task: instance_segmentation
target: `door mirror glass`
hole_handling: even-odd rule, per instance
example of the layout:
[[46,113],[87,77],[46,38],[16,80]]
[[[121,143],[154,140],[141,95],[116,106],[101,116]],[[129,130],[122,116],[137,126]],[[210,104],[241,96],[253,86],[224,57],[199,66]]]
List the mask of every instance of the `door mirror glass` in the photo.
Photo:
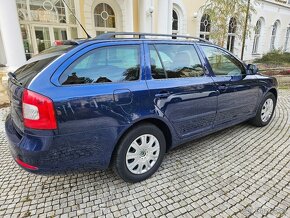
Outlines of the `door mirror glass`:
[[253,74],[253,75],[257,74],[259,70],[257,66],[253,64],[248,64],[247,66],[247,70],[249,74]]

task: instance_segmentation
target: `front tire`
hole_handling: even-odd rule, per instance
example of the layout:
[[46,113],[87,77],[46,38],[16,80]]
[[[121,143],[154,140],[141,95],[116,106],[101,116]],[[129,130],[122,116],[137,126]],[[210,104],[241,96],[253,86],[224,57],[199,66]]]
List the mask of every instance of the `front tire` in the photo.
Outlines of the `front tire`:
[[273,93],[269,92],[268,92],[263,99],[258,109],[256,116],[251,120],[250,119],[251,124],[258,127],[262,127],[267,125],[271,120],[273,116],[277,100]]
[[166,149],[166,141],[164,136],[162,132],[159,128],[154,125],[150,124],[143,124],[135,127],[128,132],[122,139],[119,144],[116,152],[114,155],[113,166],[114,170],[124,181],[133,183],[138,182],[144,180],[148,178],[156,172],[160,165],[163,159]]

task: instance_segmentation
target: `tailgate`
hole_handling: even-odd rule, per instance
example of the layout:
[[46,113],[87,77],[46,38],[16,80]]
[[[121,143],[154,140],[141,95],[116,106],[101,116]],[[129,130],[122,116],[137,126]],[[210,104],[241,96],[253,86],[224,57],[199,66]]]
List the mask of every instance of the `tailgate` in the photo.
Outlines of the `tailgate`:
[[9,77],[8,85],[9,89],[8,92],[10,98],[11,108],[11,119],[12,117],[14,127],[16,127],[17,132],[22,135],[24,128],[22,108],[22,96],[24,91],[28,86],[33,79],[46,67],[57,58],[73,47],[71,46],[59,46],[57,47],[53,47],[38,55],[29,60],[27,63],[18,69],[13,73],[9,73]]
[[8,89],[11,106],[10,108],[11,112],[11,116],[14,125],[18,131],[19,133],[19,130],[22,134],[24,130],[23,120],[22,107],[22,96],[24,89],[23,87],[14,83],[10,78],[8,83],[9,91]]

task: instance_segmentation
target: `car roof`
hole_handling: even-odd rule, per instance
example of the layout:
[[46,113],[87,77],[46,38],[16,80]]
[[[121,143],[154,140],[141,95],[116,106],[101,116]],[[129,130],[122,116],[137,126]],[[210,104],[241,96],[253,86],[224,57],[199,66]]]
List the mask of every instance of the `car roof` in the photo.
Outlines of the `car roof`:
[[200,42],[208,44],[212,44],[212,43],[205,39],[194,37],[187,35],[180,35],[160,34],[146,33],[126,32],[111,32],[113,33],[108,33],[102,34],[94,38],[81,39],[66,41],[66,43],[77,44],[83,44],[89,42],[104,42],[119,41],[132,40],[141,41],[139,40],[146,41],[160,41],[171,42],[175,41],[180,42],[190,42],[194,43],[196,42]]

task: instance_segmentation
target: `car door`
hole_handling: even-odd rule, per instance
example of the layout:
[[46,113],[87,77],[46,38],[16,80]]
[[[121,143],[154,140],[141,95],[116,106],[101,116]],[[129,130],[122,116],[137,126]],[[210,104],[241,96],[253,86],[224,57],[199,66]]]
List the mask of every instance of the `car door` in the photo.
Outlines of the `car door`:
[[[144,60],[142,42],[131,42],[127,41],[123,42],[115,42],[99,43],[88,46],[76,53],[65,62],[55,74],[51,81],[59,87],[57,95],[58,101],[55,102],[58,116],[60,133],[65,134],[71,131],[80,132],[94,129],[103,128],[103,126],[108,126],[114,128],[127,125],[134,119],[138,118],[146,105],[139,101],[147,97],[149,93],[145,80],[142,79],[142,68]],[[79,125],[69,126],[71,121],[78,120]],[[132,114],[136,115],[133,118]]]
[[259,85],[255,75],[251,75],[247,74],[247,70],[243,63],[236,58],[231,54],[223,49],[212,45],[201,45],[200,47],[204,54],[208,62],[209,67],[213,74],[213,79],[216,85],[219,92],[218,99],[218,105],[217,114],[215,122],[215,126],[225,125],[230,123],[234,123],[245,120],[254,115],[255,113],[259,97]]
[[144,44],[147,51],[146,63],[148,67],[147,82],[151,97],[155,104],[155,110],[166,117],[170,121],[180,137],[187,137],[212,129],[217,107],[217,101],[216,90],[212,79],[208,73],[204,68],[203,64],[193,44],[151,42],[153,43]]

